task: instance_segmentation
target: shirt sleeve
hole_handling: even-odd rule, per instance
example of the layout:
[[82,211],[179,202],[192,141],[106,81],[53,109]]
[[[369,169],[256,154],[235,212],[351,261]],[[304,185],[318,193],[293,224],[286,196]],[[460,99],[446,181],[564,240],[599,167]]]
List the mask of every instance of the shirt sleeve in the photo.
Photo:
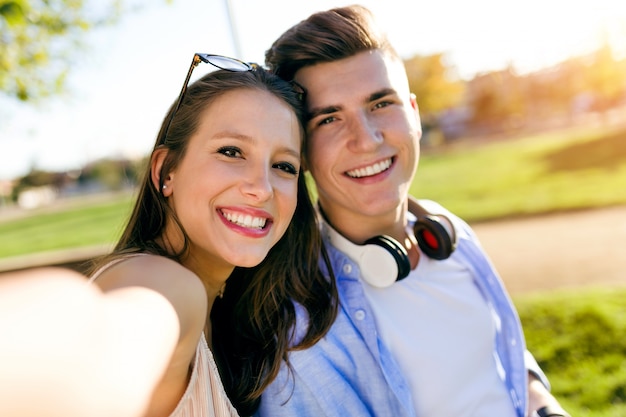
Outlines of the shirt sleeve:
[[526,369],[536,377],[546,388],[549,392],[551,390],[551,386],[549,381],[547,377],[540,367],[536,360],[530,351],[525,350],[524,354],[524,358]]

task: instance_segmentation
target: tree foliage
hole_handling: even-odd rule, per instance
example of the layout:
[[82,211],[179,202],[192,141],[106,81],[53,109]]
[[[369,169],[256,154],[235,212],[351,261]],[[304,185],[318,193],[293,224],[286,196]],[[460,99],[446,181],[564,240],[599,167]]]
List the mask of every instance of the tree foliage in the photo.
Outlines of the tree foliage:
[[477,75],[472,81],[468,90],[470,93],[466,100],[473,110],[472,118],[474,122],[484,122],[492,124],[501,123],[506,124],[519,117],[524,113],[526,105],[524,94],[523,79],[517,76],[511,68],[507,68],[506,70]]
[[464,84],[455,74],[455,69],[446,63],[443,54],[440,53],[426,56],[417,55],[409,59],[404,62],[407,73],[410,88],[412,93],[416,95],[422,116],[427,118],[443,111],[459,105],[463,96]]
[[0,92],[23,101],[35,100],[62,91],[73,60],[80,51],[84,34],[90,29],[116,21],[120,14],[122,0],[106,0],[95,6],[86,0],[0,0]]
[[616,65],[616,61],[611,49],[608,45],[604,46],[591,55],[587,62],[587,66],[588,70],[586,79],[590,90],[595,92],[597,100],[596,109],[602,111],[612,107],[623,97],[626,86],[625,65]]
[[597,115],[626,106],[626,59],[616,59],[609,45],[605,44],[590,54],[570,58],[553,66],[541,69],[536,72],[520,75],[513,68],[478,74],[467,82],[464,104],[470,111],[471,115],[464,127],[467,136],[476,136],[486,134],[519,133],[522,129],[536,130],[546,127],[554,127],[579,121],[586,115]]

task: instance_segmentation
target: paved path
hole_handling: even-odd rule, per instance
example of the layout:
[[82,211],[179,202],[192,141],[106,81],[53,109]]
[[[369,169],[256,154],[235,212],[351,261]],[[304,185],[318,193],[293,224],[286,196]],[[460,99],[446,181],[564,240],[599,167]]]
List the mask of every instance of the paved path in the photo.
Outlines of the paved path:
[[582,286],[626,285],[626,206],[614,207],[520,219],[489,222],[472,225],[480,240],[502,277],[509,292],[513,295],[531,292]]

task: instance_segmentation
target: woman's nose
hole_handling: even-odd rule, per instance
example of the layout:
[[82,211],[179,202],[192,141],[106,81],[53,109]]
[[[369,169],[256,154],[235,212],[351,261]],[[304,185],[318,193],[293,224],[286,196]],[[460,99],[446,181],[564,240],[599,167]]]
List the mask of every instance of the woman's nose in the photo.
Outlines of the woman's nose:
[[241,187],[242,193],[253,198],[258,201],[267,201],[273,194],[273,186],[271,182],[269,169],[261,169],[257,168],[251,168],[249,173],[242,183]]

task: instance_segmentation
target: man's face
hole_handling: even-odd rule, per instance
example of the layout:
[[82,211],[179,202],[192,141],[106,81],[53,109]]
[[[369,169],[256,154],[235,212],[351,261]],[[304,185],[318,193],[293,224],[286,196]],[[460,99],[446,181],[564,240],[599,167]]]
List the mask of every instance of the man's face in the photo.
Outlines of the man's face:
[[344,229],[343,224],[389,224],[397,221],[406,200],[409,188],[417,167],[421,129],[417,106],[409,91],[407,78],[402,62],[386,57],[381,51],[367,51],[345,59],[303,68],[296,73],[295,80],[307,90],[307,107],[311,117],[307,124],[307,166],[316,181],[321,206],[330,222],[338,229]]

